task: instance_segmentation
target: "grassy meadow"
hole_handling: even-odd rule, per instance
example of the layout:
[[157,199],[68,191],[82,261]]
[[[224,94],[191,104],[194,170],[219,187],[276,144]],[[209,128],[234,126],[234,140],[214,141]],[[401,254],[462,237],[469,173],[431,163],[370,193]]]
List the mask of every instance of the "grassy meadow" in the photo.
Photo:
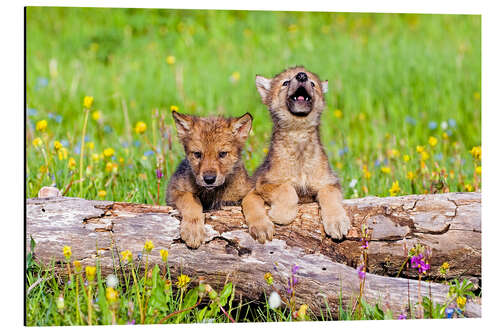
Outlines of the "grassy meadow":
[[[333,167],[341,178],[346,198],[481,190],[481,17],[469,15],[443,15],[173,10],[113,9],[28,7],[26,11],[26,197],[35,197],[42,186],[56,186],[64,195],[95,199],[164,204],[167,181],[184,155],[176,136],[171,110],[198,115],[214,114],[236,116],[249,112],[254,116],[253,128],[244,152],[245,164],[251,174],[265,158],[271,132],[271,122],[267,109],[260,101],[254,82],[256,73],[269,77],[290,66],[303,65],[329,83],[321,130],[323,142]],[[111,278],[102,276],[96,259],[97,272],[74,262],[70,248],[61,249],[67,260],[59,266],[69,272],[69,278],[56,277],[53,267],[43,267],[28,253],[26,323],[30,325],[62,325],[302,320],[420,318],[462,317],[466,299],[472,295],[467,281],[450,282],[450,303],[440,305],[424,300],[414,312],[399,313],[364,303],[361,297],[334,318],[329,312],[315,318],[304,305],[294,303],[293,294],[280,291],[289,305],[276,308],[270,298],[262,304],[246,304],[234,299],[234,287],[229,283],[221,291],[193,283],[196,277],[170,276],[167,257],[164,265],[144,274],[140,270],[153,246],[146,244],[140,261],[132,260],[127,252],[120,255],[126,270]],[[409,258],[424,260],[422,248],[409,251]],[[272,277],[267,276],[269,297],[273,297]]]

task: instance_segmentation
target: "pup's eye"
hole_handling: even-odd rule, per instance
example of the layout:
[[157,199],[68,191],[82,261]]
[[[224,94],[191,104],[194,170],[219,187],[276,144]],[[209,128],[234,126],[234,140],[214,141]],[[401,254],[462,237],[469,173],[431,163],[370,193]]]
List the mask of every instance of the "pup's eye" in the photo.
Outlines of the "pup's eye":
[[200,159],[202,157],[202,153],[198,151],[194,151],[196,152],[193,152],[194,157],[198,159]]
[[284,81],[282,85],[284,86],[288,86],[288,85],[290,81],[288,80],[286,81]]
[[220,152],[219,153],[219,158],[223,158],[227,156],[227,152],[226,151],[222,151]]
[[315,87],[315,84],[312,80],[311,82],[311,86],[314,87]]

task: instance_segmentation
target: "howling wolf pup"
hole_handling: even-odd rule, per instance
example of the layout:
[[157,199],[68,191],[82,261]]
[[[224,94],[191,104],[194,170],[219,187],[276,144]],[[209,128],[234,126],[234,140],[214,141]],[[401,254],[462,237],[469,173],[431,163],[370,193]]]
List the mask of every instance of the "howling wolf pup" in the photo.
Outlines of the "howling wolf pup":
[[238,204],[253,186],[241,159],[241,152],[252,126],[252,116],[248,113],[238,118],[207,117],[203,118],[181,114],[174,111],[173,115],[179,138],[184,147],[186,156],[172,176],[168,185],[166,195],[167,204],[176,207],[182,216],[180,231],[181,237],[189,247],[197,248],[203,243],[205,236],[203,210],[217,209],[222,205]]
[[[327,156],[321,143],[319,130],[321,114],[325,106],[324,95],[328,87],[328,81],[320,81],[319,77],[302,67],[296,67],[285,70],[271,79],[256,75],[256,85],[263,102],[269,109],[273,122],[273,129],[270,147],[266,159],[253,176],[256,183],[255,187],[242,201],[243,212],[251,235],[261,243],[272,239],[274,231],[274,223],[284,225],[289,224],[296,216],[298,202],[310,202],[314,200],[319,203],[322,222],[326,233],[335,239],[340,239],[347,234],[350,222],[342,205],[342,194],[339,182],[329,164]],[[271,206],[266,214],[265,203]]]

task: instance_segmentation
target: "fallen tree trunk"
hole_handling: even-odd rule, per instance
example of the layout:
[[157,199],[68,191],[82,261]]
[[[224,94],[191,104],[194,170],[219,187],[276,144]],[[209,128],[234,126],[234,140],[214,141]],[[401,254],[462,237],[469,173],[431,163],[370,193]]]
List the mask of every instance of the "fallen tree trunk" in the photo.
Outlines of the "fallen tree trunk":
[[[179,214],[172,207],[102,201],[91,201],[75,198],[28,199],[27,204],[27,247],[31,236],[36,241],[35,257],[44,264],[53,259],[63,261],[62,246],[71,245],[74,259],[81,260],[83,265],[93,264],[98,253],[103,272],[111,272],[118,252],[127,249],[136,254],[141,252],[147,239],[152,240],[156,248],[149,257],[150,262],[161,264],[158,248],[169,249],[169,264],[174,275],[181,271],[193,277],[203,277],[214,286],[220,286],[227,278],[235,283],[238,292],[248,298],[257,299],[270,291],[263,278],[266,272],[274,273],[276,285],[284,291],[292,264],[300,266],[297,276],[299,280],[296,290],[298,300],[308,304],[317,312],[327,302],[334,312],[338,311],[340,289],[345,303],[359,295],[359,281],[356,269],[360,253],[360,229],[364,222],[370,230],[371,239],[368,249],[368,267],[364,295],[367,301],[379,301],[399,314],[408,304],[408,292],[412,303],[417,303],[418,281],[391,277],[396,275],[406,258],[407,250],[417,243],[429,246],[432,250],[431,269],[427,278],[436,280],[439,276],[439,266],[446,260],[450,266],[448,277],[466,276],[481,281],[481,199],[479,193],[449,193],[443,194],[381,198],[373,197],[345,200],[344,205],[353,223],[346,240],[335,242],[325,235],[318,219],[318,206],[314,204],[301,205],[297,218],[289,226],[276,226],[275,239],[263,245],[256,242],[249,236],[240,207],[225,207],[221,210],[206,213],[207,242],[196,250],[189,249],[179,238]],[[444,284],[422,282],[421,289],[424,296],[431,289],[433,301],[445,302],[448,289]],[[466,315],[480,317],[480,306],[468,302]],[[412,279],[416,273],[403,273]]]

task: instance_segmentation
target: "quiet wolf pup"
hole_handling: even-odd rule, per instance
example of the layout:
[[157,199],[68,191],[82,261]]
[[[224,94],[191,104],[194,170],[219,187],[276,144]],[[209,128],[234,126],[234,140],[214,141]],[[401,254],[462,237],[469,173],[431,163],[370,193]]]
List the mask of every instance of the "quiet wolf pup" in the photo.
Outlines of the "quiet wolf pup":
[[[272,239],[274,231],[274,223],[284,225],[289,224],[296,216],[299,202],[317,201],[320,207],[323,226],[326,233],[335,239],[341,239],[346,234],[351,224],[342,205],[342,194],[339,182],[329,164],[328,159],[320,140],[320,118],[325,105],[324,94],[328,88],[328,81],[320,81],[318,76],[301,67],[294,67],[286,70],[271,79],[256,75],[256,86],[264,104],[268,107],[273,121],[273,128],[270,147],[263,163],[252,177],[257,183],[242,201],[243,210],[250,234],[261,243]],[[270,208],[266,215],[265,203],[269,203]]]
[[238,118],[207,117],[205,118],[181,114],[174,111],[172,113],[180,140],[184,147],[186,156],[172,176],[167,187],[166,198],[167,204],[174,206],[178,209],[182,217],[180,229],[181,237],[189,247],[197,248],[203,243],[205,236],[203,210],[217,209],[222,205],[238,204],[253,186],[241,158],[241,153],[252,126],[252,116],[248,113]]

